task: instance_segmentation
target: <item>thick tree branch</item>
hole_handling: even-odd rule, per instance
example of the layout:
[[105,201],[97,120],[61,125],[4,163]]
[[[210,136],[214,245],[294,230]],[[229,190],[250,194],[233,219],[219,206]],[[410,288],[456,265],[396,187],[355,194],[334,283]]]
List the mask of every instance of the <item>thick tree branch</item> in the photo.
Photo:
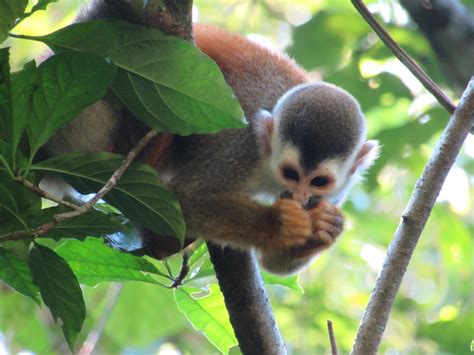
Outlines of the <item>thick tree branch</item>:
[[[124,19],[133,22],[143,24],[150,27],[157,28],[165,32],[187,40],[192,41],[192,0],[94,0],[90,6],[90,10],[86,10],[84,13],[88,19],[95,18],[105,18],[107,17]],[[81,21],[82,17],[80,14],[77,21]]]
[[271,304],[265,291],[256,260],[253,254],[220,247],[208,243],[208,248],[225,301],[233,328],[243,354],[254,354],[271,355],[286,354],[286,350],[272,313]]
[[380,344],[390,313],[395,297],[399,289],[402,279],[418,241],[448,173],[453,164],[470,129],[474,124],[474,76],[464,93],[458,106],[451,118],[440,140],[417,183],[401,221],[389,246],[383,267],[378,277],[358,332],[352,351],[353,355],[367,355],[376,354]]

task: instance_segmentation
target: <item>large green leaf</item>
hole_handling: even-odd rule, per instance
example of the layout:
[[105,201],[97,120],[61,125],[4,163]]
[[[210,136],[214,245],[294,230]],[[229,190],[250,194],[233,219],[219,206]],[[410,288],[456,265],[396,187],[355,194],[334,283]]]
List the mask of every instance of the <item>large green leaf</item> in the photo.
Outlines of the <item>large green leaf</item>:
[[82,239],[88,236],[103,236],[123,231],[125,228],[119,221],[114,219],[110,216],[101,212],[94,210],[88,212],[77,217],[66,220],[60,223],[47,234],[46,237],[59,238],[69,238]]
[[13,28],[16,22],[16,20],[22,16],[27,5],[28,1],[26,0],[0,0],[0,44],[6,39],[11,28]]
[[368,27],[364,23],[354,11],[319,11],[311,20],[296,28],[293,34],[293,44],[288,50],[289,54],[293,57],[304,67],[309,70],[318,69],[323,71],[330,72],[340,67],[348,59],[351,52],[354,48],[354,41],[369,31]]
[[[380,172],[390,161],[403,162],[408,163],[409,155],[405,153],[407,150],[413,155],[408,148],[416,152],[421,144],[428,142],[430,138],[444,127],[448,115],[442,108],[435,108],[426,112],[424,116],[417,120],[407,122],[401,126],[384,129],[379,132],[375,138],[382,144],[382,153],[368,172],[367,177],[369,184],[375,184],[376,178]],[[415,159],[421,169],[422,168],[419,159]],[[403,157],[402,161],[399,157]]]
[[56,131],[78,115],[83,109],[100,99],[105,93],[115,75],[115,66],[111,64],[101,57],[90,53],[76,52],[65,52],[51,57],[38,67],[38,84],[33,93],[30,119],[28,123],[27,131],[29,139],[31,153],[32,157],[37,151]]
[[237,128],[244,127],[243,120],[244,114],[216,64],[191,44],[174,36],[167,35],[158,30],[136,25],[132,23],[108,19],[76,24],[67,27],[46,36],[26,38],[42,41],[56,51],[71,49],[96,53],[110,58],[118,67],[123,69],[113,85],[114,92],[139,119],[156,130],[176,133],[182,135],[215,132],[225,128]]
[[154,265],[143,258],[116,250],[107,245],[100,239],[89,238],[83,241],[68,240],[57,248],[56,252],[67,261],[80,283],[93,286],[100,282],[109,281],[138,281],[162,285],[162,283],[156,280],[152,275],[157,276],[165,276]]
[[38,291],[39,291],[37,287],[34,283],[26,261],[22,260],[12,252],[4,248],[0,247],[0,278],[7,284],[22,294],[32,299],[39,304]]
[[32,7],[30,11],[24,14],[21,18],[22,21],[25,18],[30,16],[37,11],[42,10],[46,10],[49,4],[54,3],[60,1],[58,0],[38,0],[36,4]]
[[73,272],[64,259],[59,256],[52,250],[39,244],[35,243],[30,255],[29,264],[34,283],[38,286],[43,300],[50,310],[56,322],[59,317],[62,322],[62,329],[70,349],[74,350],[74,344],[77,334],[81,329],[86,315],[86,311],[82,293],[78,282]]
[[261,274],[264,284],[269,285],[277,285],[288,288],[298,293],[303,294],[305,289],[299,284],[297,275],[285,276],[281,276],[268,273],[264,271],[261,271]]
[[[175,237],[183,242],[185,233],[185,227],[180,207],[174,194],[159,184],[157,173],[153,168],[143,164],[132,164],[127,170],[115,188],[104,199],[120,210],[135,223],[161,234]],[[60,175],[74,186],[80,193],[85,194],[96,192],[100,189],[120,165],[123,159],[120,155],[108,153],[97,153],[84,155],[74,153],[47,160],[33,166],[32,170],[38,170],[52,174]]]
[[193,296],[193,294],[202,293],[201,289],[186,287],[181,287],[175,290],[175,299],[180,311],[184,313],[195,329],[201,331],[212,344],[223,353],[228,353],[229,349],[238,344],[234,334],[224,302],[223,296],[217,284],[211,284],[209,287],[209,294],[205,296]]
[[11,124],[6,126],[10,128],[6,132],[7,136],[12,152],[12,157],[16,157],[16,150],[22,134],[30,122],[32,103],[32,95],[38,83],[38,72],[34,60],[27,63],[21,71],[16,72],[11,75],[12,99],[13,104],[12,119]]
[[0,138],[7,133],[11,124],[12,119],[12,101],[11,88],[10,77],[9,54],[9,48],[2,48],[0,51]]
[[28,189],[20,185],[12,179],[4,172],[0,170],[0,234],[6,222],[14,219],[21,223],[20,225],[25,226],[29,224],[28,217],[30,214],[39,212],[41,208],[41,198]]
[[385,72],[370,78],[362,78],[359,68],[358,62],[355,58],[352,62],[343,68],[323,78],[329,82],[342,87],[355,96],[360,103],[363,111],[376,107],[380,107],[383,103],[384,98],[394,100],[402,98],[412,99],[412,95],[409,90],[398,77],[389,73]]
[[[184,329],[186,333],[188,326],[186,319],[177,309],[172,292],[148,283],[134,283],[123,283],[120,296],[114,306],[104,330],[102,339],[107,339],[118,345],[123,349],[137,348],[144,349],[144,353],[157,353],[156,349],[151,351],[150,344],[155,344],[158,339],[167,339],[171,337],[179,336]],[[103,313],[95,309],[91,311],[96,319],[101,319]],[[114,353],[110,350],[103,350],[107,353]],[[194,350],[192,354],[201,354]],[[181,348],[183,353],[187,353],[185,349]],[[118,349],[115,353],[121,353]],[[117,286],[112,283],[111,287]]]

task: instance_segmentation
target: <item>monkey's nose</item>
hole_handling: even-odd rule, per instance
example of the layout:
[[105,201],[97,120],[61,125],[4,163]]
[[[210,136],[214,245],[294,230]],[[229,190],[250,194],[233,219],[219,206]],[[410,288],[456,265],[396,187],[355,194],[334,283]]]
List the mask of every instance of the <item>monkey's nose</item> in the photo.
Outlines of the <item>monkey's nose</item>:
[[300,203],[302,207],[306,207],[308,204],[311,195],[305,192],[299,191],[295,191],[293,194],[293,200],[294,200]]

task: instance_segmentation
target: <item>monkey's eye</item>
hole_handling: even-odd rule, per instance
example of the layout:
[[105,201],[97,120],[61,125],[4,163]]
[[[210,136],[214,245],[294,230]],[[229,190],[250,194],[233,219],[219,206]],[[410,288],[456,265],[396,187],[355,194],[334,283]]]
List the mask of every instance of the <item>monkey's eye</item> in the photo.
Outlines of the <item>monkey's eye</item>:
[[284,168],[283,170],[283,174],[287,179],[295,181],[299,181],[299,176],[298,172],[292,169],[288,168]]
[[318,187],[321,187],[326,185],[330,182],[329,181],[327,178],[320,176],[313,178],[311,182],[311,185]]

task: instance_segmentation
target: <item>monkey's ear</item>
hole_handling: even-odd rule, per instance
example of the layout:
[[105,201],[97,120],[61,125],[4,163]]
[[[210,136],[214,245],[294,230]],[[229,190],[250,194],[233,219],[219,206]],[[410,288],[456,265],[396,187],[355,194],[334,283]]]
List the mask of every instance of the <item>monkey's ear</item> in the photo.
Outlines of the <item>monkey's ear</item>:
[[357,170],[363,171],[370,167],[378,157],[380,152],[380,145],[378,141],[374,140],[369,140],[363,144],[358,153],[355,161],[350,171],[353,175]]
[[269,111],[263,110],[259,110],[256,115],[255,122],[255,132],[258,138],[259,142],[262,152],[266,155],[270,155],[272,151],[271,140],[274,129],[274,121],[273,117]]

